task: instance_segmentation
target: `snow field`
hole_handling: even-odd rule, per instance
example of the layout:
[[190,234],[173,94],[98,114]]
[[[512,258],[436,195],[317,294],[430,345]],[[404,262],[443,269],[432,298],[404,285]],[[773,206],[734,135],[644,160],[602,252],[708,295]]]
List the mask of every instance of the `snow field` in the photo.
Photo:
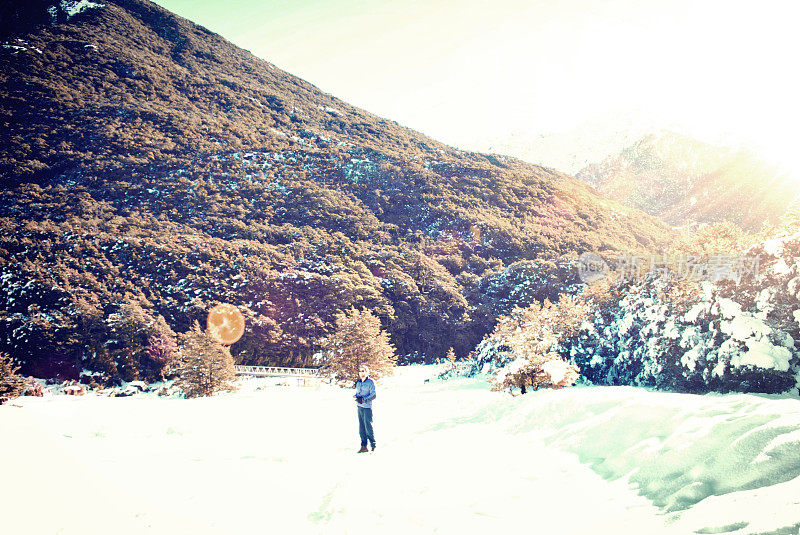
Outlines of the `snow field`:
[[517,397],[488,391],[487,384],[475,379],[435,380],[435,367],[402,367],[396,377],[380,380],[374,409],[377,452],[357,455],[359,442],[352,391],[328,386],[304,387],[269,386],[267,380],[246,380],[238,393],[194,400],[166,399],[144,395],[122,398],[52,396],[20,399],[0,408],[0,435],[7,437],[0,472],[12,475],[0,488],[4,532],[48,533],[242,533],[287,531],[293,533],[483,533],[506,529],[565,534],[797,533],[800,526],[800,401],[772,396],[671,394],[628,387],[587,387],[540,391]]

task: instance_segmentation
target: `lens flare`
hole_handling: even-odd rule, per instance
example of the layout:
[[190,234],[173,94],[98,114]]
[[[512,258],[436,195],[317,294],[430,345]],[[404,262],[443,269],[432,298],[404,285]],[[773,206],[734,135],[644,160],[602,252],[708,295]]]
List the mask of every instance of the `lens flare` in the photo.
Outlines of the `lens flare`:
[[226,303],[221,303],[212,308],[207,319],[207,330],[210,336],[216,341],[224,345],[231,345],[240,339],[244,332],[245,324],[244,318],[241,312],[234,305]]

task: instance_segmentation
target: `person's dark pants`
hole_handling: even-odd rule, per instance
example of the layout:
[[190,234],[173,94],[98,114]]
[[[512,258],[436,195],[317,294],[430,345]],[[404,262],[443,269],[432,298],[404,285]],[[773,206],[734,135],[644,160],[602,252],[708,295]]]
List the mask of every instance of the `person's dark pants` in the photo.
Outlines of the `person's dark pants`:
[[359,428],[359,432],[361,440],[361,446],[366,448],[368,440],[374,447],[375,441],[372,423],[372,408],[367,408],[357,407],[358,411]]

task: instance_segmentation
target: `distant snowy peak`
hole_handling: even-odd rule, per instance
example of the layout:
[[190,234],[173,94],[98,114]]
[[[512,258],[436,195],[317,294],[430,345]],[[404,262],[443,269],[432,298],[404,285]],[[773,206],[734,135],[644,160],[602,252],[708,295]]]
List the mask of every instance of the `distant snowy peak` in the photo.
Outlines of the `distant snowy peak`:
[[576,176],[610,198],[658,217],[673,226],[687,226],[724,221],[730,221],[748,230],[759,231],[764,223],[778,224],[794,198],[800,194],[800,187],[786,175],[748,150],[708,144],[680,134],[663,131],[656,134],[648,134],[619,152],[582,169]]

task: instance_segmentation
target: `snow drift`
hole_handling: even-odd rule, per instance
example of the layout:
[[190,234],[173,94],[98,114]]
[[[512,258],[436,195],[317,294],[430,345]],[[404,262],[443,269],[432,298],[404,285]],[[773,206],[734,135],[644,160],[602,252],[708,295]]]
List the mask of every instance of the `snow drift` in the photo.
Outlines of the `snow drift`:
[[489,391],[482,379],[435,380],[431,367],[407,367],[395,377],[380,382],[374,411],[378,451],[357,456],[358,437],[351,391],[331,387],[307,388],[273,386],[262,380],[247,380],[239,392],[205,399],[166,399],[143,395],[121,398],[51,396],[43,398],[22,398],[0,408],[0,434],[9,438],[0,461],[3,531],[37,533],[251,533],[255,530],[312,533],[478,533],[501,530],[597,534],[796,533],[800,525],[800,400],[753,394],[676,394],[631,387],[583,387],[539,391],[516,397]]

